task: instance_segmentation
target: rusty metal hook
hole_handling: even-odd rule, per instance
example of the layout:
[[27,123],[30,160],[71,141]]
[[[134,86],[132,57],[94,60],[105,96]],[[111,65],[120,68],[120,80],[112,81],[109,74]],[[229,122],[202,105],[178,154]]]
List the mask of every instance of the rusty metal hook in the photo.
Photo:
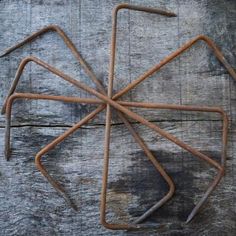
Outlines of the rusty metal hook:
[[[98,108],[89,114],[76,124],[69,129],[40,151],[36,156],[35,161],[38,168],[41,172],[49,181],[58,192],[68,201],[68,197],[66,196],[64,191],[46,171],[41,162],[41,157],[72,133],[90,120],[107,107],[106,123],[105,150],[104,162],[103,183],[101,198],[101,222],[105,227],[113,229],[126,229],[139,228],[142,226],[136,224],[141,222],[167,201],[174,194],[174,186],[172,180],[166,173],[162,167],[149,150],[147,146],[139,135],[135,131],[123,114],[141,123],[154,130],[158,133],[194,155],[206,161],[218,170],[218,174],[205,194],[190,214],[187,221],[189,222],[194,216],[218,183],[224,174],[226,154],[227,134],[228,120],[227,115],[219,108],[200,107],[151,103],[141,103],[118,101],[117,99],[141,82],[195,43],[197,40],[204,40],[213,50],[217,57],[230,73],[235,80],[236,75],[233,69],[227,62],[219,50],[210,39],[205,36],[200,35],[186,44],[146,72],[122,90],[112,96],[112,91],[114,75],[115,55],[117,14],[120,9],[126,8],[132,10],[145,11],[170,16],[175,16],[175,14],[150,8],[146,8],[125,4],[120,4],[113,11],[113,21],[112,40],[110,64],[109,77],[108,96],[105,95],[105,90],[100,82],[70,40],[58,26],[48,26],[28,37],[17,45],[10,48],[4,53],[0,57],[9,53],[26,43],[34,39],[38,36],[51,30],[56,31],[63,39],[66,44],[70,49],[87,73],[97,86],[99,92],[77,81],[60,71],[46,63],[34,57],[28,57],[23,60],[18,68],[16,76],[3,107],[2,112],[4,113],[7,106],[7,117],[8,121],[6,135],[7,138],[6,147],[9,147],[10,133],[10,114],[12,102],[16,99],[28,98],[33,99],[45,99],[61,101],[90,103],[97,104],[102,104]],[[142,149],[153,164],[170,186],[170,190],[167,195],[163,198],[139,218],[135,222],[135,224],[111,224],[106,222],[106,191],[108,176],[109,146],[111,118],[110,106],[117,110],[121,119]],[[178,139],[172,135],[133,112],[126,108],[127,106],[136,107],[162,109],[172,109],[193,111],[216,112],[220,113],[223,118],[223,138],[222,136],[223,147],[221,161],[221,165],[212,159]],[[33,61],[53,73],[79,88],[84,90],[96,96],[99,99],[88,99],[59,96],[44,97],[47,95],[23,94],[13,94],[17,84],[25,66],[29,61]]]
[[[108,97],[109,97],[115,100],[144,80],[163,66],[172,60],[181,53],[193,45],[197,40],[202,40],[208,44],[212,49],[216,56],[225,67],[228,71],[231,76],[236,80],[236,74],[233,69],[225,59],[220,51],[212,41],[208,37],[201,35],[192,40],[182,47],[163,60],[157,65],[153,67],[149,70],[112,97],[112,94],[114,75],[116,44],[117,18],[117,14],[119,10],[124,8],[129,9],[133,9],[122,4],[114,8],[112,16],[112,31],[111,46],[110,61],[109,74],[108,93]],[[224,122],[223,135],[222,167],[218,165],[219,173],[202,198],[192,211],[187,220],[187,224],[194,217],[202,205],[218,183],[223,175],[224,171],[226,155],[227,134],[228,124],[228,120],[226,115],[224,112],[222,113]],[[102,216],[104,223],[102,224],[110,226],[106,223],[105,216],[105,210],[107,179],[108,174],[109,154],[110,133],[111,125],[111,115],[110,106],[108,103],[107,108],[106,122],[105,141],[105,151],[104,157],[105,161],[104,168],[104,174],[103,174],[105,181],[102,192],[104,197],[102,200],[103,214]],[[139,218],[134,223],[140,223],[147,217],[155,211],[156,209],[155,205],[151,208]],[[162,135],[168,139],[168,134],[160,134]],[[192,151],[190,147],[189,151],[194,155],[193,149]],[[204,159],[209,163],[211,162],[210,159]],[[172,141],[179,145],[174,139],[170,141]],[[187,147],[184,144],[182,147],[183,148]],[[194,153],[198,156],[200,153]],[[159,130],[155,129],[157,132]]]
[[[102,87],[100,83],[96,78],[94,74],[91,70],[88,65],[83,59],[71,41],[66,35],[58,26],[51,25],[44,28],[34,33],[30,36],[16,45],[6,50],[1,56],[7,55],[14,50],[22,46],[26,43],[33,40],[40,35],[45,33],[49,31],[54,31],[58,33],[62,38],[66,44],[70,49],[90,77],[96,84],[100,91],[104,92],[105,91]],[[166,173],[160,164],[156,160],[146,145],[140,137],[129,123],[122,113],[118,113],[119,116],[124,123],[127,127],[136,141],[143,149],[145,153],[153,163],[157,170],[161,171],[161,175],[165,178],[170,187],[168,194],[162,199],[160,201],[159,205],[163,204],[173,195],[174,191],[174,185],[170,177]],[[21,63],[18,69],[14,80],[11,88],[2,108],[2,113],[5,112],[7,100],[11,97],[15,90],[20,77],[26,64],[31,61],[38,62],[37,58],[31,57],[26,57]],[[7,123],[6,136],[5,151],[7,159],[9,158],[10,151],[10,135],[9,116],[7,119]],[[48,174],[45,169],[40,172],[42,172],[49,181],[57,190],[68,201],[68,197],[65,197],[65,192],[61,190],[61,188]],[[149,8],[143,8],[147,11],[151,11],[155,13],[165,14],[167,15],[171,15],[171,13],[166,12]],[[27,94],[25,98],[29,98],[33,99],[32,94]],[[12,97],[13,100],[19,98],[19,94],[15,95],[17,96]],[[142,8],[142,7],[133,6],[138,10]],[[45,62],[44,66],[47,70],[47,66]],[[44,167],[39,165],[37,166],[42,168]]]
[[[130,124],[128,123],[126,118],[120,113],[120,117],[127,127],[136,141],[144,151],[147,156],[151,161],[155,167],[160,173],[170,186],[170,190],[169,191],[164,198],[159,201],[159,205],[163,204],[170,199],[174,192],[174,185],[171,179],[166,173],[163,168],[160,164],[155,158],[149,150],[147,146],[144,142],[134,130]],[[6,101],[10,103],[12,98],[13,99],[19,98],[19,93],[15,96],[14,92],[19,81],[20,77],[23,72],[24,68],[29,62],[33,62],[41,66],[62,78],[66,79],[65,78],[66,75],[48,64],[36,58],[31,56],[31,57],[24,58],[20,64],[15,77],[10,94],[14,93]],[[41,163],[38,158],[36,163],[38,168],[41,172],[48,180],[57,191],[65,198],[67,202],[69,202],[68,197],[65,192],[60,185],[56,182],[52,178],[46,171]],[[10,117],[7,113],[6,120],[6,127],[5,150],[6,158],[9,159],[10,151],[10,128],[9,121]],[[28,94],[23,96],[24,98],[35,99],[40,99],[32,94]],[[104,106],[97,108],[94,113],[94,116],[104,109],[106,107]],[[55,146],[47,145],[48,149],[43,149],[47,151],[43,155]],[[68,97],[62,97],[61,100],[63,101],[68,100]],[[88,122],[86,116],[83,124]],[[73,132],[78,129],[81,125],[75,127],[77,127]],[[60,142],[64,140],[65,137],[63,137]],[[47,95],[46,98],[51,99]],[[87,115],[90,117],[91,114]]]

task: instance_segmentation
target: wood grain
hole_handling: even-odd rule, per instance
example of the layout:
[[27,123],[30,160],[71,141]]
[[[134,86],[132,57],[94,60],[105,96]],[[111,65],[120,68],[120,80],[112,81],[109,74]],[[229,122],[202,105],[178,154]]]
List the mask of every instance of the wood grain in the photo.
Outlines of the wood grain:
[[[49,171],[65,188],[73,201],[79,208],[78,212],[71,210],[39,173],[34,164],[34,156],[40,149],[91,111],[94,106],[44,101],[17,101],[14,106],[12,136],[12,155],[9,163],[4,160],[3,152],[5,117],[0,115],[0,235],[172,235],[236,235],[236,190],[235,186],[236,154],[236,84],[217,60],[207,46],[200,42],[196,45],[124,96],[122,100],[217,106],[222,107],[230,117],[230,128],[226,175],[196,218],[188,226],[184,223],[191,210],[200,198],[215,174],[214,170],[201,161],[160,137],[145,127],[134,123],[135,128],[147,143],[151,150],[173,178],[176,185],[176,193],[172,200],[155,213],[147,222],[161,225],[159,229],[134,232],[110,231],[101,226],[99,222],[99,200],[101,187],[105,112],[101,114],[97,118],[78,131],[46,156],[43,161]],[[232,66],[236,69],[236,4],[234,0],[202,0],[173,0],[169,1],[159,0],[134,0],[126,2],[165,9],[175,12],[179,17],[169,18],[137,12],[122,11],[119,15],[117,59],[114,92],[119,90],[184,43],[199,34],[205,34],[214,40]],[[40,0],[30,1],[2,0],[0,4],[0,50],[7,48],[31,33],[49,24],[57,24],[67,33],[104,85],[107,85],[111,28],[111,11],[114,6],[123,1],[77,0]],[[165,183],[152,166],[114,112],[113,120],[108,199],[108,216],[111,221],[122,222],[132,221],[163,196],[168,189]],[[181,112],[133,109],[137,112],[187,143],[216,159],[220,159],[222,125],[219,117],[213,114]],[[51,64],[92,87],[94,86],[58,36],[54,33],[49,33],[5,57],[0,59],[0,107],[2,105],[20,60],[28,55],[33,55]],[[34,64],[29,64],[25,71],[17,91],[61,95],[91,97],[87,93],[80,91]]]

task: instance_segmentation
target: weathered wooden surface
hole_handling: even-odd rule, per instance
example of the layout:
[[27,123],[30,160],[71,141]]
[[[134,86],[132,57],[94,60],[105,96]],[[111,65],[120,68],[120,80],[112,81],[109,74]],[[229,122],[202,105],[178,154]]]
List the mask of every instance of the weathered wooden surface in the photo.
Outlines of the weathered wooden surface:
[[[194,205],[200,198],[216,172],[194,157],[142,126],[135,124],[136,128],[156,156],[163,164],[176,183],[176,193],[173,199],[152,216],[148,221],[162,225],[159,230],[149,230],[137,232],[110,231],[102,227],[99,222],[99,197],[101,186],[103,155],[104,113],[69,138],[44,158],[44,163],[52,175],[63,184],[73,200],[79,207],[79,213],[71,210],[35,168],[34,157],[39,150],[95,107],[84,106],[44,101],[20,101],[14,104],[12,138],[12,156],[10,162],[6,162],[3,155],[4,131],[4,115],[0,117],[0,235],[197,235],[236,235],[236,191],[235,186],[236,154],[236,85],[204,43],[198,43],[190,50],[126,95],[123,99],[135,101],[151,101],[182,104],[215,105],[223,108],[231,118],[226,175],[194,221],[187,225],[184,222]],[[128,2],[167,9],[179,14],[175,19],[135,12],[122,11],[119,16],[118,45],[115,91],[121,89],[143,72],[188,40],[199,34],[205,34],[211,37],[221,49],[228,61],[236,68],[236,0],[202,0],[181,0],[161,1],[148,0]],[[32,1],[2,0],[0,4],[0,50],[7,48],[30,33],[52,23],[61,26],[73,41],[103,83],[107,84],[111,22],[111,10],[119,1],[66,1],[58,0],[48,1],[40,0]],[[126,222],[141,214],[167,191],[167,186],[156,172],[120,121],[115,116],[113,121],[108,201],[108,214],[111,221]],[[198,114],[163,111],[136,111],[191,145],[219,160],[221,148],[221,121],[217,115]],[[58,36],[54,33],[49,33],[34,42],[1,59],[0,66],[0,107],[3,102],[20,61],[24,56],[31,55],[39,57],[83,82],[93,86],[78,64]],[[30,64],[27,68],[21,81],[18,91],[38,92],[47,94],[89,96],[34,65]]]

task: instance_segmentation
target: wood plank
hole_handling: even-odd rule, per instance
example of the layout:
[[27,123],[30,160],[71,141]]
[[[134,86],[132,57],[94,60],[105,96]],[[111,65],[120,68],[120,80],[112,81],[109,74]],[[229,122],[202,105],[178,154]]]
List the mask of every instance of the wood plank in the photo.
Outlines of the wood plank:
[[[64,234],[71,232],[87,232],[91,234],[95,231],[102,234],[110,235],[111,231],[103,229],[99,224],[99,197],[101,185],[103,142],[104,128],[91,126],[78,131],[46,156],[43,162],[49,171],[66,189],[73,200],[80,208],[78,213],[73,212],[55,192],[35,168],[33,157],[42,147],[66,129],[62,128],[45,128],[35,127],[13,128],[13,154],[10,162],[6,163],[1,152],[1,194],[3,227],[6,234],[12,234],[15,228],[20,234],[35,232],[43,234],[44,230],[48,233],[54,232]],[[233,225],[228,225],[230,213],[233,218],[233,211],[229,212],[225,207],[233,209],[234,205],[232,184],[233,168],[228,168],[226,176],[196,219],[191,225],[183,226],[183,222],[194,205],[203,193],[209,182],[215,174],[214,170],[207,165],[163,139],[144,127],[136,126],[137,130],[145,140],[157,158],[164,166],[175,181],[177,190],[174,198],[150,218],[149,222],[155,222],[162,225],[166,222],[170,223],[160,230],[169,231],[184,230],[184,232],[208,232],[209,225],[214,224],[219,225],[211,233],[222,229],[222,224],[225,233],[232,230]],[[108,212],[111,220],[120,222],[134,219],[164,194],[168,189],[165,183],[135,143],[123,125],[113,126],[111,151],[108,202]],[[163,122],[157,124],[178,137],[182,137],[184,141],[207,153],[215,159],[219,159],[220,153],[220,138],[221,132],[217,132],[222,125],[218,122],[182,122],[182,128],[179,122]],[[235,160],[229,157],[228,166],[235,165]],[[1,132],[1,149],[3,142],[3,136]],[[34,227],[30,224],[26,222],[33,222]],[[13,210],[16,214],[10,215]],[[12,222],[16,222],[12,227]]]
[[[198,43],[191,49],[153,75],[122,98],[121,100],[216,106],[222,107],[230,117],[230,128],[227,167],[226,175],[194,221],[187,225],[183,223],[191,210],[203,194],[216,172],[205,164],[148,129],[133,122],[134,126],[173,179],[176,185],[176,193],[172,200],[151,216],[147,223],[159,224],[161,229],[134,232],[110,231],[101,226],[99,222],[99,210],[102,175],[105,112],[101,114],[70,137],[44,158],[43,162],[51,174],[63,185],[73,201],[79,208],[78,213],[71,210],[40,174],[34,164],[34,157],[41,148],[95,108],[94,106],[43,101],[17,101],[14,106],[12,136],[12,156],[10,162],[3,160],[5,116],[0,116],[0,223],[1,235],[232,235],[236,234],[235,144],[236,140],[236,85],[204,43]],[[171,10],[179,15],[173,18],[124,10],[119,13],[116,77],[114,84],[114,94],[190,39],[199,34],[205,34],[214,40],[232,66],[236,68],[235,45],[236,5],[234,0],[222,1],[173,0],[169,1],[131,0],[126,2]],[[9,47],[31,33],[49,24],[57,24],[66,32],[102,82],[107,85],[111,28],[111,10],[121,0],[103,1],[82,1],[37,0],[33,1],[6,1],[0,1],[0,50]],[[114,113],[113,120],[108,199],[108,217],[113,222],[131,222],[164,195],[169,189]],[[132,109],[192,146],[218,160],[220,159],[222,125],[219,116],[202,113],[177,112],[165,110],[157,111],[152,110]],[[54,33],[49,33],[0,60],[0,107],[2,105],[20,60],[30,54],[42,59],[89,86],[94,86],[59,37]],[[90,95],[77,89],[53,75],[31,63],[27,66],[17,91],[50,94],[90,97]]]

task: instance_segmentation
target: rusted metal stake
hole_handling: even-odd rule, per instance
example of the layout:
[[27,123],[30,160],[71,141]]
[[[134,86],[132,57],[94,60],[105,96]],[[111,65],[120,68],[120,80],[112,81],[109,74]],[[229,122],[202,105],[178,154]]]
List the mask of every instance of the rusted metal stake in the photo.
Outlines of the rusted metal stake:
[[[165,59],[142,75],[119,92],[112,97],[112,92],[114,76],[115,61],[116,43],[117,19],[117,14],[120,9],[133,9],[122,4],[114,8],[112,16],[112,34],[111,43],[110,64],[109,73],[108,96],[113,99],[116,99],[120,97],[125,93],[126,93],[155,72],[162,68],[166,64],[172,60],[182,52],[191,46],[195,42],[199,40],[204,40],[213,50],[216,56],[226,68],[231,75],[236,81],[236,75],[233,69],[225,59],[220,51],[210,39],[205,36],[200,35],[182,47]],[[109,155],[110,132],[111,126],[111,113],[110,108],[108,103],[107,108],[106,124],[105,139],[105,152],[104,157],[105,161],[104,168],[104,175],[105,182],[103,186],[104,199],[102,199],[102,205],[103,203],[105,208],[106,196],[106,185],[108,173]],[[224,171],[224,167],[218,165],[219,174],[216,178],[203,197],[193,210],[189,216],[187,222],[191,221],[202,205],[206,200],[209,195],[213,190],[223,175]],[[223,141],[223,145],[222,162],[225,163],[226,148],[227,140],[227,133],[228,123],[227,116],[223,113],[224,118]],[[134,223],[139,223],[146,219],[150,215],[159,207],[154,205],[145,213],[139,218]],[[181,147],[187,150],[194,154],[193,149],[186,149],[186,144]],[[169,135],[170,134],[164,133],[158,133],[169,139]],[[103,213],[104,223],[106,226],[105,217],[105,209],[103,209]],[[210,160],[206,158],[205,160],[209,163],[214,165]],[[173,140],[170,139],[172,141],[179,145],[174,138]],[[157,128],[151,127],[158,132]],[[151,128],[148,124],[146,125]]]
[[[125,124],[137,142],[144,151],[149,158],[153,164],[161,173],[160,173],[166,181],[170,187],[170,189],[166,196],[157,203],[160,206],[166,202],[173,195],[174,191],[174,185],[171,179],[166,173],[161,165],[157,161],[149,150],[146,145],[140,137],[129,123],[122,113],[118,112],[119,116]],[[93,81],[98,81],[86,62],[83,59],[72,43],[65,34],[58,26],[51,25],[33,34],[21,42],[17,45],[6,50],[5,55],[9,53],[17,48],[34,39],[38,36],[42,34],[52,30],[58,33],[63,39],[76,57],[82,64],[86,71],[89,75]],[[19,68],[12,86],[9,92],[8,97],[14,92],[17,84],[25,66],[29,61],[37,61],[37,59],[29,57],[23,60]],[[174,15],[174,14],[167,12],[162,11],[148,8],[143,8],[147,11],[150,11],[154,13],[158,13],[168,15]],[[8,157],[9,154],[9,143],[10,137],[7,131],[6,134],[9,138],[6,138],[6,147],[5,149]],[[99,81],[97,83],[99,90],[105,93],[105,89],[101,88]],[[1,112],[4,113],[6,104],[6,101]],[[137,9],[142,9],[142,7],[131,6]],[[48,180],[52,182],[50,177]],[[57,186],[54,183],[53,186]]]
[[[113,12],[111,50],[108,91],[108,96],[105,92],[105,89],[97,78],[87,63],[82,57],[72,42],[58,26],[51,25],[38,31],[16,45],[8,49],[0,57],[8,54],[14,50],[35,39],[40,35],[50,31],[55,31],[61,36],[65,43],[70,49],[85,71],[96,85],[98,90],[97,91],[74,79],[39,59],[32,57],[28,57],[22,60],[17,71],[14,81],[2,108],[2,113],[6,113],[6,129],[5,150],[7,159],[9,159],[10,151],[10,135],[11,111],[14,100],[19,99],[42,99],[91,104],[98,104],[99,106],[92,112],[46,146],[36,155],[35,160],[36,165],[41,172],[48,180],[57,191],[73,207],[66,193],[59,183],[52,178],[41,163],[41,157],[71,134],[77,130],[83,125],[92,120],[95,116],[106,108],[107,112],[106,121],[104,160],[103,180],[101,198],[101,223],[106,227],[112,229],[136,229],[144,226],[136,225],[143,221],[168,200],[171,198],[174,192],[174,186],[173,182],[161,165],[152,154],[143,140],[135,131],[127,119],[124,114],[129,117],[152,129],[162,136],[176,144],[199,158],[204,160],[209,164],[217,169],[218,173],[213,182],[188,217],[187,222],[189,222],[195,215],[219,182],[223,175],[225,168],[228,122],[227,116],[221,108],[213,107],[207,107],[189,106],[169,104],[149,103],[118,101],[118,99],[133,88],[190,47],[199,40],[205,41],[213,50],[216,56],[225,67],[233,78],[236,79],[236,74],[233,69],[225,59],[220,51],[210,39],[203,35],[198,36],[167,57],[158,64],[150,69],[138,78],[116,94],[112,96],[112,92],[114,76],[116,41],[117,14],[120,9],[127,9],[141,11],[169,16],[176,16],[173,13],[151,8],[135,6],[127,4],[120,4],[114,8]],[[106,222],[106,193],[108,178],[109,150],[111,123],[111,107],[115,108],[120,118],[149,159],[168,184],[170,189],[166,195],[132,224],[115,224]],[[169,109],[190,111],[213,112],[219,113],[222,117],[223,121],[223,131],[222,140],[223,144],[221,160],[221,164],[215,161],[211,158],[188,145],[137,114],[126,108],[129,107],[134,107],[160,109]],[[83,98],[25,93],[14,93],[24,67],[31,61],[41,66],[77,87],[84,90],[97,97],[98,99]]]

